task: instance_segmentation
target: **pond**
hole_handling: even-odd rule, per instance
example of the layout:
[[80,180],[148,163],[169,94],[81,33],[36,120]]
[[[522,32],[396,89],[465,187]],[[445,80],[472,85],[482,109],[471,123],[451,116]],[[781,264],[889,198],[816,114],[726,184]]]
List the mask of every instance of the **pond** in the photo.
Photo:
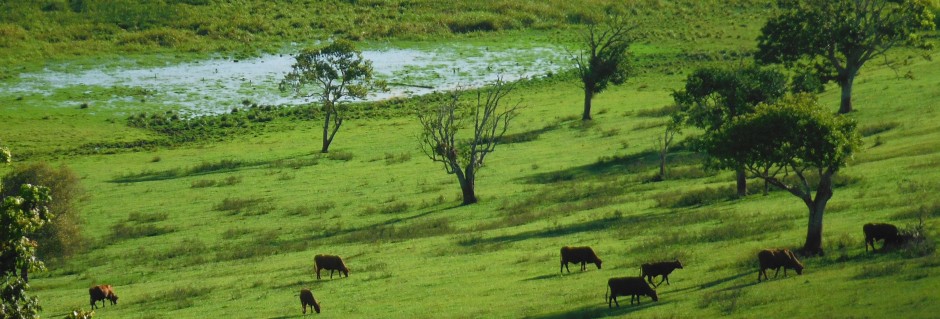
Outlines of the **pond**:
[[[128,112],[149,111],[159,109],[174,109],[184,114],[193,115],[224,113],[246,102],[269,105],[287,105],[311,102],[279,91],[276,84],[290,70],[295,58],[289,54],[270,54],[246,60],[217,59],[155,67],[126,67],[96,68],[66,72],[47,69],[41,72],[21,74],[16,83],[0,88],[0,93],[9,95],[24,94],[51,94],[57,90],[77,89],[87,97],[61,103],[69,107],[91,102],[98,107],[109,107]],[[373,62],[376,76],[390,83],[389,91],[370,95],[368,100],[378,100],[416,95],[462,87],[479,86],[501,77],[506,80],[529,78],[557,72],[571,64],[561,49],[550,47],[504,48],[492,49],[488,47],[454,44],[443,44],[425,49],[382,48],[363,51],[363,57]],[[138,92],[136,97],[132,94],[93,94],[96,90],[103,92]]]

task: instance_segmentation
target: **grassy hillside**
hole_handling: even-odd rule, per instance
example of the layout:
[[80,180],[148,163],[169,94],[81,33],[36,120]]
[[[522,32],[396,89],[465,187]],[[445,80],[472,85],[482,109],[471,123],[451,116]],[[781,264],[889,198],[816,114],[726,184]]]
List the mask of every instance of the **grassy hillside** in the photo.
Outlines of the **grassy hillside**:
[[[757,283],[755,253],[765,247],[800,247],[806,232],[807,210],[797,198],[779,190],[760,196],[761,182],[751,181],[752,196],[735,199],[732,173],[702,171],[697,155],[681,150],[670,155],[670,179],[652,182],[657,169],[656,138],[667,119],[663,111],[693,65],[739,59],[735,55],[751,46],[761,18],[748,15],[765,9],[751,4],[733,24],[711,10],[701,15],[702,29],[691,24],[677,28],[673,40],[651,40],[638,46],[640,75],[595,97],[595,121],[586,125],[579,120],[581,90],[571,78],[557,77],[521,86],[513,97],[527,106],[509,132],[530,137],[520,142],[502,145],[488,158],[477,183],[480,204],[461,207],[457,182],[417,149],[418,120],[403,111],[349,121],[336,138],[331,155],[319,155],[318,121],[279,119],[254,132],[200,142],[132,148],[109,154],[76,151],[86,142],[112,143],[163,138],[157,133],[124,125],[129,110],[83,109],[65,103],[84,89],[72,88],[46,96],[3,96],[1,140],[13,146],[18,163],[45,160],[73,168],[92,195],[83,203],[84,231],[91,243],[88,251],[70,260],[50,263],[50,271],[34,275],[31,283],[44,308],[43,317],[56,318],[75,308],[88,308],[87,288],[92,284],[111,283],[120,297],[119,304],[96,311],[96,318],[299,318],[298,289],[310,287],[323,306],[323,318],[584,318],[591,317],[696,318],[726,316],[743,318],[864,317],[930,318],[940,311],[940,258],[934,253],[923,256],[909,252],[865,253],[861,225],[874,220],[908,226],[924,215],[930,240],[940,239],[940,203],[934,195],[940,188],[940,53],[929,59],[914,58],[897,70],[872,62],[855,83],[855,113],[866,144],[842,173],[825,218],[824,257],[806,258],[804,274]],[[638,275],[640,263],[679,258],[685,267],[669,276],[672,284],[659,287],[660,302],[644,299],[641,305],[608,309],[603,294],[609,277]],[[558,274],[560,246],[591,245],[604,261],[604,269]],[[322,253],[342,255],[351,269],[349,278],[315,279],[312,256]],[[698,15],[700,7],[667,6],[673,21]],[[476,35],[494,41],[511,41],[527,31]],[[832,86],[820,99],[836,111],[839,91]],[[719,38],[693,36],[695,32],[723,35]],[[91,94],[107,94],[106,89],[92,88]],[[910,53],[897,52],[891,58],[902,59]],[[133,89],[114,93],[136,95]]]

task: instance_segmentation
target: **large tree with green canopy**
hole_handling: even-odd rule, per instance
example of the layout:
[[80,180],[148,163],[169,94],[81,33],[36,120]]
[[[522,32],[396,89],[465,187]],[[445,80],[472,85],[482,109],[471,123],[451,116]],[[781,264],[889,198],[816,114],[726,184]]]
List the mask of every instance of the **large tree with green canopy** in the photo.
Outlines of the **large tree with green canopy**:
[[861,140],[855,129],[856,123],[847,117],[832,114],[819,105],[814,96],[807,94],[798,94],[785,97],[775,103],[758,105],[754,113],[736,118],[721,130],[705,136],[702,144],[716,160],[719,167],[732,169],[742,167],[748,172],[764,180],[771,185],[786,191],[802,200],[807,207],[809,215],[807,233],[803,251],[809,255],[822,254],[823,215],[827,204],[833,195],[833,176],[844,166],[861,144]]
[[[41,270],[45,267],[42,262],[36,258],[37,243],[28,237],[51,220],[52,216],[47,207],[51,199],[49,188],[26,184],[21,186],[19,194],[15,196],[6,196],[0,199],[0,318],[37,318],[41,309],[36,297],[28,295],[28,272]],[[9,150],[0,146],[0,165],[9,163],[11,159],[11,154]]]
[[890,49],[903,45],[912,45],[927,48],[931,47],[919,32],[935,29],[934,16],[925,0],[795,0],[780,1],[780,6],[783,11],[780,15],[769,19],[758,37],[757,59],[764,63],[780,63],[793,64],[798,61],[808,65],[823,82],[836,81],[842,89],[839,113],[847,113],[853,110],[851,99],[854,80],[865,63],[886,53]]
[[[279,84],[279,88],[283,91],[292,91],[299,97],[314,97],[320,104],[324,119],[322,133],[322,153],[327,153],[330,145],[343,123],[350,99],[364,99],[372,87],[384,88],[383,82],[373,80],[373,69],[371,61],[365,60],[360,52],[351,42],[341,39],[321,47],[303,50],[296,58],[296,62],[292,65],[292,69]],[[310,85],[310,91],[305,90]]]
[[[720,131],[736,117],[752,113],[759,103],[770,103],[783,96],[787,89],[787,80],[785,75],[775,70],[752,65],[746,66],[722,67],[706,67],[698,69],[688,76],[684,89],[672,93],[679,110],[673,119],[677,122],[703,129],[707,134]],[[747,195],[746,173],[742,167],[735,168],[738,196]]]

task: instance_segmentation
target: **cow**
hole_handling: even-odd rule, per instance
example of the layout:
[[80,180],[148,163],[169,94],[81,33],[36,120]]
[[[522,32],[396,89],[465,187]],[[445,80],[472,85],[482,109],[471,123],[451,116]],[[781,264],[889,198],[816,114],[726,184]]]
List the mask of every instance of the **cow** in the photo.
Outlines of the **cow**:
[[305,315],[307,310],[307,306],[310,306],[312,310],[319,314],[321,310],[319,303],[313,295],[310,289],[305,288],[300,291],[300,302],[301,300],[303,314]]
[[761,282],[761,275],[765,279],[769,279],[766,273],[766,269],[776,269],[775,278],[776,278],[781,267],[784,269],[785,278],[787,275],[786,270],[789,268],[795,270],[799,276],[804,268],[804,266],[790,250],[786,249],[764,249],[757,254],[760,263],[758,281]]
[[653,287],[657,287],[664,281],[669,285],[668,275],[676,269],[684,269],[681,263],[677,258],[675,261],[667,262],[646,263],[641,265],[641,277],[646,277],[649,283],[653,285],[653,277],[662,275],[663,279],[658,284],[654,284]]
[[91,309],[95,309],[97,306],[97,301],[102,301],[102,308],[106,305],[105,299],[110,301],[112,305],[116,305],[118,300],[118,296],[114,292],[112,285],[97,285],[89,288],[90,301]]
[[332,279],[334,271],[339,271],[347,277],[349,274],[349,270],[346,266],[341,257],[333,255],[326,255],[320,254],[315,256],[314,260],[315,262],[315,267],[317,275],[317,279],[321,279],[320,272],[323,269],[330,270],[330,278]]
[[565,246],[561,248],[561,267],[560,272],[564,272],[566,268],[570,274],[570,270],[568,267],[568,263],[580,263],[582,271],[586,270],[586,263],[594,263],[598,269],[602,269],[602,261],[595,253],[592,248],[586,246],[580,247],[573,247]]
[[867,252],[870,245],[873,252],[875,249],[874,243],[878,240],[885,240],[882,249],[891,244],[900,242],[899,232],[897,227],[891,224],[883,223],[868,223],[863,226],[863,231],[865,235],[866,251]]
[[656,291],[650,287],[643,277],[620,277],[618,278],[610,278],[608,281],[608,288],[609,296],[605,293],[605,299],[608,303],[609,308],[612,307],[611,302],[616,303],[617,307],[619,307],[619,303],[617,300],[617,296],[631,296],[631,306],[635,299],[638,305],[640,302],[640,296],[647,296],[651,297],[653,301],[658,301],[658,295]]

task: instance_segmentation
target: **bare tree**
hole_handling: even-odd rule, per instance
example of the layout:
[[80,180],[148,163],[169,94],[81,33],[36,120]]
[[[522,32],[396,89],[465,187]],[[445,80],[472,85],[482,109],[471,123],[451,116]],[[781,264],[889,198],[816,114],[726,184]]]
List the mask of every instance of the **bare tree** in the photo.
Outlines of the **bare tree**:
[[[483,167],[485,157],[494,151],[500,139],[505,133],[520,107],[519,103],[506,105],[504,99],[513,89],[513,85],[499,79],[494,83],[476,91],[476,102],[468,104],[461,101],[464,91],[458,89],[451,93],[450,99],[417,115],[422,127],[419,143],[423,152],[433,161],[442,163],[446,173],[455,175],[462,189],[463,205],[476,203],[475,182],[477,172]],[[473,129],[472,135],[468,138],[458,136],[461,129],[469,122]]]

